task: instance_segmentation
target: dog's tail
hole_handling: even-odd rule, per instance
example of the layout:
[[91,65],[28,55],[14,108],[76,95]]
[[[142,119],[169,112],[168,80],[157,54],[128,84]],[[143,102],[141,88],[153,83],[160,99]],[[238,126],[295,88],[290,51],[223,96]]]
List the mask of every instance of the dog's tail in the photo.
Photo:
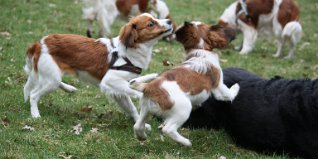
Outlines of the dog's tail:
[[303,33],[302,31],[302,27],[300,23],[297,21],[294,21],[287,23],[284,28],[282,32],[282,38],[284,38],[289,37],[293,43],[295,43],[299,42],[302,37]]
[[143,83],[151,80],[152,80],[158,77],[158,74],[154,73],[152,74],[150,74],[136,78],[129,81],[130,85],[130,88],[137,90],[141,92],[143,92],[147,84],[148,83]]
[[37,70],[37,61],[38,61],[41,50],[41,46],[39,42],[37,42],[32,45],[32,46],[28,48],[26,55],[25,61],[26,61],[24,68],[23,68],[26,73],[27,74],[29,75],[34,68],[36,72]]

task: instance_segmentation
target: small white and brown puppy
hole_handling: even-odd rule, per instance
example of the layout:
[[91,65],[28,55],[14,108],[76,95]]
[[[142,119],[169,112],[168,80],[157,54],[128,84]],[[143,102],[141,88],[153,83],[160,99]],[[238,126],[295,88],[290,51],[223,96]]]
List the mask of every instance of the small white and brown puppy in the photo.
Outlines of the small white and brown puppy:
[[277,50],[273,57],[281,57],[283,47],[285,42],[289,42],[290,46],[289,53],[285,58],[287,59],[292,58],[294,54],[296,49],[296,45],[300,40],[303,34],[302,31],[302,27],[299,21],[299,9],[293,0],[237,0],[228,7],[223,13],[219,20],[219,24],[234,26],[241,30],[243,34],[243,40],[242,47],[239,54],[247,54],[252,51],[258,36],[261,34],[265,34],[276,37],[277,43]]
[[77,35],[67,34],[53,34],[42,38],[39,42],[36,42],[27,50],[25,70],[28,75],[28,79],[24,87],[24,97],[25,101],[30,100],[31,114],[34,118],[40,117],[38,106],[38,102],[42,96],[54,90],[60,88],[68,92],[76,91],[76,88],[68,84],[62,82],[62,77],[64,73],[74,74],[83,80],[100,87],[101,90],[112,96],[121,108],[132,117],[135,121],[139,118],[139,114],[131,100],[130,96],[140,97],[141,93],[130,88],[128,81],[139,76],[142,70],[147,68],[151,60],[153,46],[164,36],[171,34],[173,28],[169,19],[164,19],[160,20],[153,17],[149,14],[145,13],[131,19],[127,24],[123,26],[118,37],[111,39],[102,38],[97,40]]
[[[209,26],[200,22],[194,22],[190,23],[186,22],[176,32],[176,38],[185,48],[187,56],[183,64],[173,69],[164,72],[159,75],[155,74],[150,74],[134,79],[130,81],[132,88],[144,93],[140,103],[141,110],[140,117],[135,124],[134,127],[135,134],[139,140],[146,140],[145,127],[145,122],[148,115],[153,114],[163,117],[164,119],[162,130],[164,134],[165,134],[177,142],[186,146],[192,146],[191,142],[186,138],[180,135],[177,131],[180,126],[187,120],[190,114],[191,110],[201,105],[212,93],[216,99],[224,101],[233,101],[239,91],[239,85],[237,84],[233,85],[230,89],[223,84],[223,76],[219,61],[218,54],[212,51],[215,48],[221,48],[225,46],[234,38],[235,34],[234,29],[220,26]],[[153,80],[148,83],[143,83],[149,80]]]
[[87,23],[87,36],[92,38],[93,26],[93,22],[96,20],[98,23],[100,31],[99,34],[100,37],[105,37],[111,33],[111,26],[115,20],[118,15],[128,18],[130,16],[135,16],[141,13],[147,12],[151,14],[156,18],[161,19],[170,19],[171,21],[169,9],[166,3],[162,0],[83,0],[83,16]]

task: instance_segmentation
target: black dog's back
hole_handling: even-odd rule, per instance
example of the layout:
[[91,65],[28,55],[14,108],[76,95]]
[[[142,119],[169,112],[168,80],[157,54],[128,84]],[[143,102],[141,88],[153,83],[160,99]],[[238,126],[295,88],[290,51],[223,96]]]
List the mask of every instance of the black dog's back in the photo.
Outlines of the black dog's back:
[[240,92],[233,102],[227,102],[217,101],[212,97],[203,104],[202,107],[194,111],[191,115],[186,125],[192,127],[223,128],[233,137],[238,144],[258,151],[277,152],[283,152],[299,155],[308,158],[313,158],[318,156],[318,80],[289,80],[277,77],[269,80],[265,79],[241,69],[233,68],[223,69],[224,77],[224,81],[226,85],[230,86],[237,82],[240,86]]

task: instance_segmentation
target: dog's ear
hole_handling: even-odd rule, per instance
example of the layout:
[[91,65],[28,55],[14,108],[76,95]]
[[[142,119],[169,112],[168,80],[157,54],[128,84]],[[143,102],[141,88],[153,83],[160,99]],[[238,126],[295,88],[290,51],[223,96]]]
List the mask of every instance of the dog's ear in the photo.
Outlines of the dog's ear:
[[126,24],[126,25],[122,27],[120,33],[119,38],[122,43],[127,47],[125,48],[134,48],[138,47],[136,45],[136,41],[138,37],[137,31],[136,29],[136,25],[134,24]]
[[193,24],[189,22],[187,22],[189,21],[184,21],[184,26],[191,26]]
[[206,41],[211,48],[211,49],[216,48],[223,48],[229,44],[234,38],[235,40],[236,33],[234,29],[227,27],[226,27],[219,25],[213,25],[213,27],[212,25],[207,33],[206,40]]

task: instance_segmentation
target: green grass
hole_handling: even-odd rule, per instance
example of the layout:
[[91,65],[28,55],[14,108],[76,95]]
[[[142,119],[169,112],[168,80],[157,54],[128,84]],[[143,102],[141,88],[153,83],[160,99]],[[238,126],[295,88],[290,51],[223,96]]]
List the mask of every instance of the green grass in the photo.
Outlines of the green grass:
[[[68,77],[64,80],[80,89],[76,94],[68,94],[59,90],[41,99],[39,108],[43,118],[35,120],[30,117],[29,104],[23,102],[23,86],[26,81],[26,76],[23,71],[25,53],[28,46],[33,42],[50,33],[60,33],[85,34],[85,22],[82,17],[80,0],[0,0],[0,93],[0,158],[59,158],[71,155],[75,158],[216,158],[222,155],[228,158],[265,158],[271,159],[288,158],[287,156],[271,154],[259,154],[236,146],[229,136],[223,131],[198,129],[194,130],[184,129],[180,130],[182,134],[191,139],[194,147],[188,148],[179,145],[167,138],[162,141],[160,135],[160,131],[156,128],[161,124],[153,118],[148,122],[153,126],[153,131],[149,133],[149,138],[143,146],[134,138],[132,128],[133,122],[119,110],[116,104],[94,87],[81,82],[74,78]],[[318,41],[317,16],[318,2],[314,0],[298,1],[301,7],[301,20],[304,31],[304,36],[297,48],[296,56],[291,60],[276,59],[271,56],[275,51],[274,41],[263,38],[259,39],[253,52],[247,56],[241,56],[233,49],[234,45],[238,45],[240,37],[227,49],[223,50],[220,54],[220,58],[224,61],[221,67],[241,67],[266,77],[271,77],[278,75],[290,78],[318,78],[318,68],[317,64],[318,54]],[[177,0],[166,0],[170,7],[174,19],[179,25],[184,21],[199,20],[210,24],[214,23],[224,10],[233,0]],[[184,56],[184,50],[178,42],[169,43],[160,41],[156,48],[161,50],[155,54],[149,69],[142,73],[159,72],[171,68],[162,65],[162,60],[167,60],[176,65],[180,63]],[[82,123],[83,130],[79,136],[70,131],[77,123]],[[126,22],[118,19],[114,25],[113,35],[117,35],[120,26]],[[92,111],[87,113],[79,111],[83,108],[92,106]],[[25,125],[33,127],[34,131],[22,130]],[[93,128],[99,128],[97,133],[89,132]]]

